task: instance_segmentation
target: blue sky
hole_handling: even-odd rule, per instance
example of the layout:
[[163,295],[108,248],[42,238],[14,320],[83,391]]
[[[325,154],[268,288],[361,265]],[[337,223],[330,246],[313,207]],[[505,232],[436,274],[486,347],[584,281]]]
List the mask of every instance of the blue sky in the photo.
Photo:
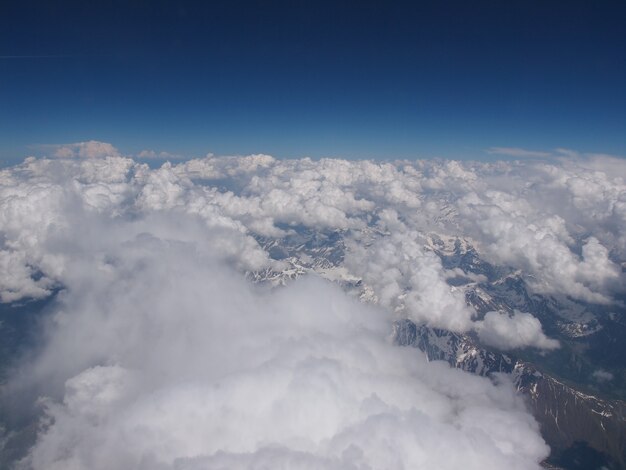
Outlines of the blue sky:
[[325,156],[384,158],[446,157],[455,158],[490,158],[485,150],[492,147],[518,147],[544,151],[559,147],[626,156],[626,2],[551,2],[541,1],[479,2],[292,1],[134,2],[35,2],[26,1],[0,6],[0,159],[4,165],[40,151],[39,144],[59,144],[90,140],[109,141],[127,155],[148,149],[185,155],[267,153],[278,157]]

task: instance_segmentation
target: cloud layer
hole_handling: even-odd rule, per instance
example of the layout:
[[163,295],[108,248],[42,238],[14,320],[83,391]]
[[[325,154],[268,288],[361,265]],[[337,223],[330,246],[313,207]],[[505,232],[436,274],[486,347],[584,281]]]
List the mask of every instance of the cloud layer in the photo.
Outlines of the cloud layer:
[[[341,230],[358,256],[347,255],[361,276],[372,269],[382,269],[375,253],[392,256],[392,251],[410,257],[395,267],[400,273],[387,272],[378,284],[371,275],[372,286],[382,299],[389,297],[390,289],[410,289],[413,294],[440,290],[440,305],[429,316],[423,307],[409,309],[415,317],[429,317],[439,326],[461,328],[467,325],[472,312],[462,312],[445,281],[445,274],[434,259],[429,282],[426,278],[429,251],[422,253],[428,233],[465,237],[491,262],[523,270],[536,292],[559,293],[590,302],[609,303],[623,285],[620,262],[626,255],[626,202],[623,161],[604,157],[560,161],[556,163],[524,162],[469,163],[425,161],[385,163],[333,160],[297,160],[279,161],[263,154],[244,157],[209,157],[154,169],[122,157],[75,160],[27,160],[24,164],[0,172],[2,204],[0,210],[4,241],[0,255],[0,298],[6,301],[45,295],[53,286],[63,282],[63,255],[47,248],[48,242],[69,223],[75,208],[112,217],[133,217],[168,212],[184,218],[194,217],[208,227],[234,232],[224,248],[250,269],[260,269],[270,265],[253,236],[280,237],[288,233],[290,227],[302,226],[317,230]],[[74,144],[79,149],[90,148],[90,143]],[[372,243],[373,256],[363,254]],[[441,310],[444,306],[452,312],[443,316]],[[98,142],[98,148],[111,146]]]
[[[143,233],[112,246],[108,240],[97,247],[104,257],[96,267],[79,259],[70,269],[76,273],[57,302],[40,354],[23,366],[11,385],[15,391],[34,389],[46,390],[44,423],[36,444],[21,465],[32,469],[243,468],[410,468],[421,467],[534,469],[547,452],[535,424],[509,382],[498,384],[447,367],[444,363],[429,363],[417,349],[395,347],[390,339],[391,322],[384,312],[350,298],[337,287],[314,277],[302,279],[281,290],[253,288],[221,260],[198,253],[192,244],[158,238]],[[109,239],[107,229],[100,236]]]
[[[304,159],[280,161],[266,155],[198,159],[154,168],[120,156],[110,144],[88,143],[70,145],[71,154],[52,159],[26,159],[23,164],[0,171],[0,300],[7,303],[56,295],[44,332],[41,351],[21,360],[5,390],[28,401],[42,395],[45,418],[36,444],[22,463],[25,468],[329,468],[535,468],[547,452],[536,425],[505,379],[498,384],[426,361],[416,350],[394,347],[389,337],[394,319],[403,318],[456,331],[475,331],[484,343],[503,349],[522,347],[555,348],[559,343],[546,337],[539,321],[527,312],[489,312],[482,318],[465,302],[464,291],[447,281],[461,274],[480,282],[480,275],[445,269],[433,241],[471,243],[490,262],[521,273],[534,291],[597,303],[612,303],[623,287],[622,267],[626,253],[626,164],[605,155],[567,160],[481,163],[446,161],[384,162]],[[359,302],[337,287],[312,275],[280,289],[250,284],[243,276],[261,272],[284,272],[293,261],[272,255],[261,240],[278,240],[304,231],[341,234],[343,278],[358,280],[374,306]]]

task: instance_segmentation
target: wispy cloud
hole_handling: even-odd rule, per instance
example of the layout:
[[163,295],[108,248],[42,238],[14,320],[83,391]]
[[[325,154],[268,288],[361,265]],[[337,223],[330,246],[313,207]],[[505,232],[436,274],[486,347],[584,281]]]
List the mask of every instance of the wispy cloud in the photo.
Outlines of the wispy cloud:
[[535,158],[547,158],[551,157],[558,158],[587,159],[619,159],[624,157],[612,154],[592,152],[583,152],[571,149],[561,147],[555,148],[551,151],[537,150],[532,150],[515,147],[491,147],[485,151],[491,155],[509,156],[509,157],[534,159]]
[[614,376],[613,374],[604,370],[600,369],[597,369],[592,375],[592,377],[598,382],[604,382],[613,380]]
[[554,150],[558,155],[558,156],[574,158],[578,158],[581,156],[580,152],[579,152],[575,150],[564,148],[555,148]]
[[553,156],[554,154],[550,152],[530,150],[516,147],[492,147],[487,150],[487,153],[495,155],[499,155],[515,157],[520,158],[545,158]]

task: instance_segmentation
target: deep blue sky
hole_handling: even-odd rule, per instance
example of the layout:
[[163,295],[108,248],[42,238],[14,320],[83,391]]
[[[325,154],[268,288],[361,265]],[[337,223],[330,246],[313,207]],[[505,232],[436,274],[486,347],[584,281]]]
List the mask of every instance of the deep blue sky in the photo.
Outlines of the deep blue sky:
[[238,1],[170,2],[162,1],[42,2],[0,1],[0,160],[6,164],[37,152],[36,144],[60,144],[94,139],[112,143],[126,154],[151,149],[187,155],[269,153],[279,157],[319,156],[370,157],[482,157],[488,147],[519,147],[541,150],[563,147],[584,151],[626,155],[626,1],[464,1],[402,2],[380,1]]

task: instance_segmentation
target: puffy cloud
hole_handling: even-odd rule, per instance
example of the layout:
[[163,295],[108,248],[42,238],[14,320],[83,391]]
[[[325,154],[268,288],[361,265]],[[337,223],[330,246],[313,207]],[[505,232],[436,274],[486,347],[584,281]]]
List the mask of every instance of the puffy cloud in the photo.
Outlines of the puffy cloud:
[[449,286],[439,258],[430,251],[424,249],[419,236],[416,232],[402,230],[398,224],[390,235],[367,245],[356,243],[351,244],[345,263],[348,268],[372,287],[376,295],[376,301],[394,312],[401,318],[409,318],[420,324],[427,323],[433,326],[450,329],[454,331],[466,331],[472,327],[471,319],[475,312],[466,306],[463,292]]
[[109,143],[92,140],[90,141],[73,143],[57,146],[53,155],[58,158],[92,158],[115,157],[119,157],[120,153],[114,146]]
[[175,171],[185,174],[192,178],[199,179],[218,179],[231,178],[243,175],[258,175],[260,171],[270,168],[276,163],[275,159],[269,155],[259,154],[244,156],[235,156],[217,157],[212,154],[208,154],[205,159],[193,159],[183,163],[175,168]]
[[[527,313],[488,313],[481,321],[465,303],[464,285],[450,285],[451,278],[464,277],[473,286],[487,279],[461,267],[445,268],[437,249],[459,257],[453,241],[475,247],[481,257],[507,271],[518,270],[534,291],[592,302],[612,303],[624,284],[620,266],[626,255],[626,164],[606,156],[513,162],[285,160],[259,155],[195,159],[154,169],[121,156],[111,144],[89,143],[67,145],[66,158],[27,159],[20,165],[0,171],[0,300],[5,302],[44,297],[58,289],[39,352],[23,362],[11,377],[7,391],[26,400],[44,394],[46,421],[24,465],[33,468],[248,468],[252,467],[323,468],[534,468],[547,453],[535,425],[507,382],[497,384],[425,361],[418,351],[394,347],[389,339],[392,319],[399,317],[456,331],[475,330],[483,342],[502,349],[524,347],[554,349],[559,343],[546,337],[537,318]],[[250,285],[243,277],[251,271],[278,272],[311,258],[297,243],[286,261],[271,260],[270,248],[304,233],[335,234],[339,245],[336,276],[355,281],[375,306],[358,303],[338,288],[311,276],[279,289]]]
[[499,384],[449,368],[444,363],[429,363],[416,349],[395,347],[388,338],[392,321],[378,309],[351,299],[337,287],[315,278],[302,279],[283,289],[267,291],[250,286],[226,265],[198,254],[192,245],[143,236],[107,246],[100,266],[93,266],[93,260],[78,260],[72,271],[81,273],[69,280],[48,326],[41,353],[23,366],[11,386],[44,389],[46,418],[35,445],[22,464],[30,469],[90,468],[249,468],[258,464],[282,468],[411,468],[423,466],[442,468],[496,468],[535,469],[548,452],[536,425],[507,381]]
[[[45,297],[55,288],[63,285],[70,274],[66,269],[67,263],[76,256],[75,248],[84,244],[86,236],[97,236],[87,222],[98,212],[114,225],[121,220],[133,219],[135,229],[140,230],[146,219],[166,211],[174,212],[170,217],[178,217],[180,230],[188,230],[185,240],[192,238],[206,250],[216,250],[243,269],[261,269],[269,264],[268,258],[241,223],[223,214],[221,208],[200,197],[188,179],[179,177],[167,166],[154,171],[127,158],[108,157],[101,159],[79,160],[42,160],[28,159],[20,166],[0,172],[0,241],[0,299],[5,302],[29,298]],[[204,231],[210,228],[222,230],[223,236],[212,246],[206,246]],[[159,221],[159,228],[165,228],[164,224]]]
[[0,292],[0,301],[7,303],[27,298],[37,299],[47,297],[50,293],[50,289],[55,284],[50,279],[44,276],[37,280],[35,270],[30,266],[25,252],[16,251],[2,250],[0,253],[0,284],[3,288]]
[[554,349],[559,347],[559,342],[553,339],[547,338],[543,332],[540,321],[529,313],[525,313],[516,311],[512,314],[497,312],[493,311],[486,314],[484,318],[476,327],[480,340],[484,343],[505,350],[513,349],[522,347],[533,346],[542,349]]
[[[431,235],[462,236],[488,261],[512,269],[520,269],[533,291],[602,303],[611,303],[624,284],[620,264],[626,254],[626,194],[621,161],[607,157],[570,158],[566,160],[480,163],[448,161],[381,162],[326,159],[276,160],[270,156],[208,157],[164,166],[154,169],[119,156],[79,159],[28,159],[21,165],[0,171],[0,217],[3,243],[0,247],[0,296],[4,302],[45,295],[66,282],[68,260],[75,256],[68,247],[79,244],[84,217],[98,214],[113,221],[134,219],[137,231],[144,220],[150,220],[176,218],[181,227],[189,227],[189,237],[206,251],[218,251],[241,270],[279,269],[279,263],[270,260],[255,238],[259,236],[280,239],[299,229],[340,232],[347,248],[344,264],[372,290],[372,297],[394,313],[460,332],[474,328],[473,312],[464,302],[462,288],[449,286],[450,275],[433,251]],[[93,156],[119,153],[109,144],[90,142],[68,146],[74,156]],[[206,233],[222,232],[207,248]],[[471,273],[466,273],[468,280],[481,281]]]
[[49,235],[66,224],[64,220],[56,217],[63,195],[63,189],[45,183],[18,183],[0,188],[0,196],[2,203],[0,210],[0,300],[7,302],[28,298],[40,298],[48,296],[62,267],[55,255],[44,248],[40,242]]
[[[469,191],[458,199],[459,223],[462,232],[475,240],[484,254],[495,262],[523,269],[533,276],[532,285],[538,292],[561,293],[591,302],[605,303],[611,301],[611,294],[618,291],[624,282],[619,267],[610,256],[610,249],[620,257],[624,251],[624,236],[621,227],[626,227],[626,218],[617,209],[617,203],[625,194],[624,181],[602,172],[589,173],[583,166],[570,160],[562,165],[532,164],[516,164],[499,169],[487,167],[481,172],[491,188]],[[595,269],[588,269],[591,263]]]

